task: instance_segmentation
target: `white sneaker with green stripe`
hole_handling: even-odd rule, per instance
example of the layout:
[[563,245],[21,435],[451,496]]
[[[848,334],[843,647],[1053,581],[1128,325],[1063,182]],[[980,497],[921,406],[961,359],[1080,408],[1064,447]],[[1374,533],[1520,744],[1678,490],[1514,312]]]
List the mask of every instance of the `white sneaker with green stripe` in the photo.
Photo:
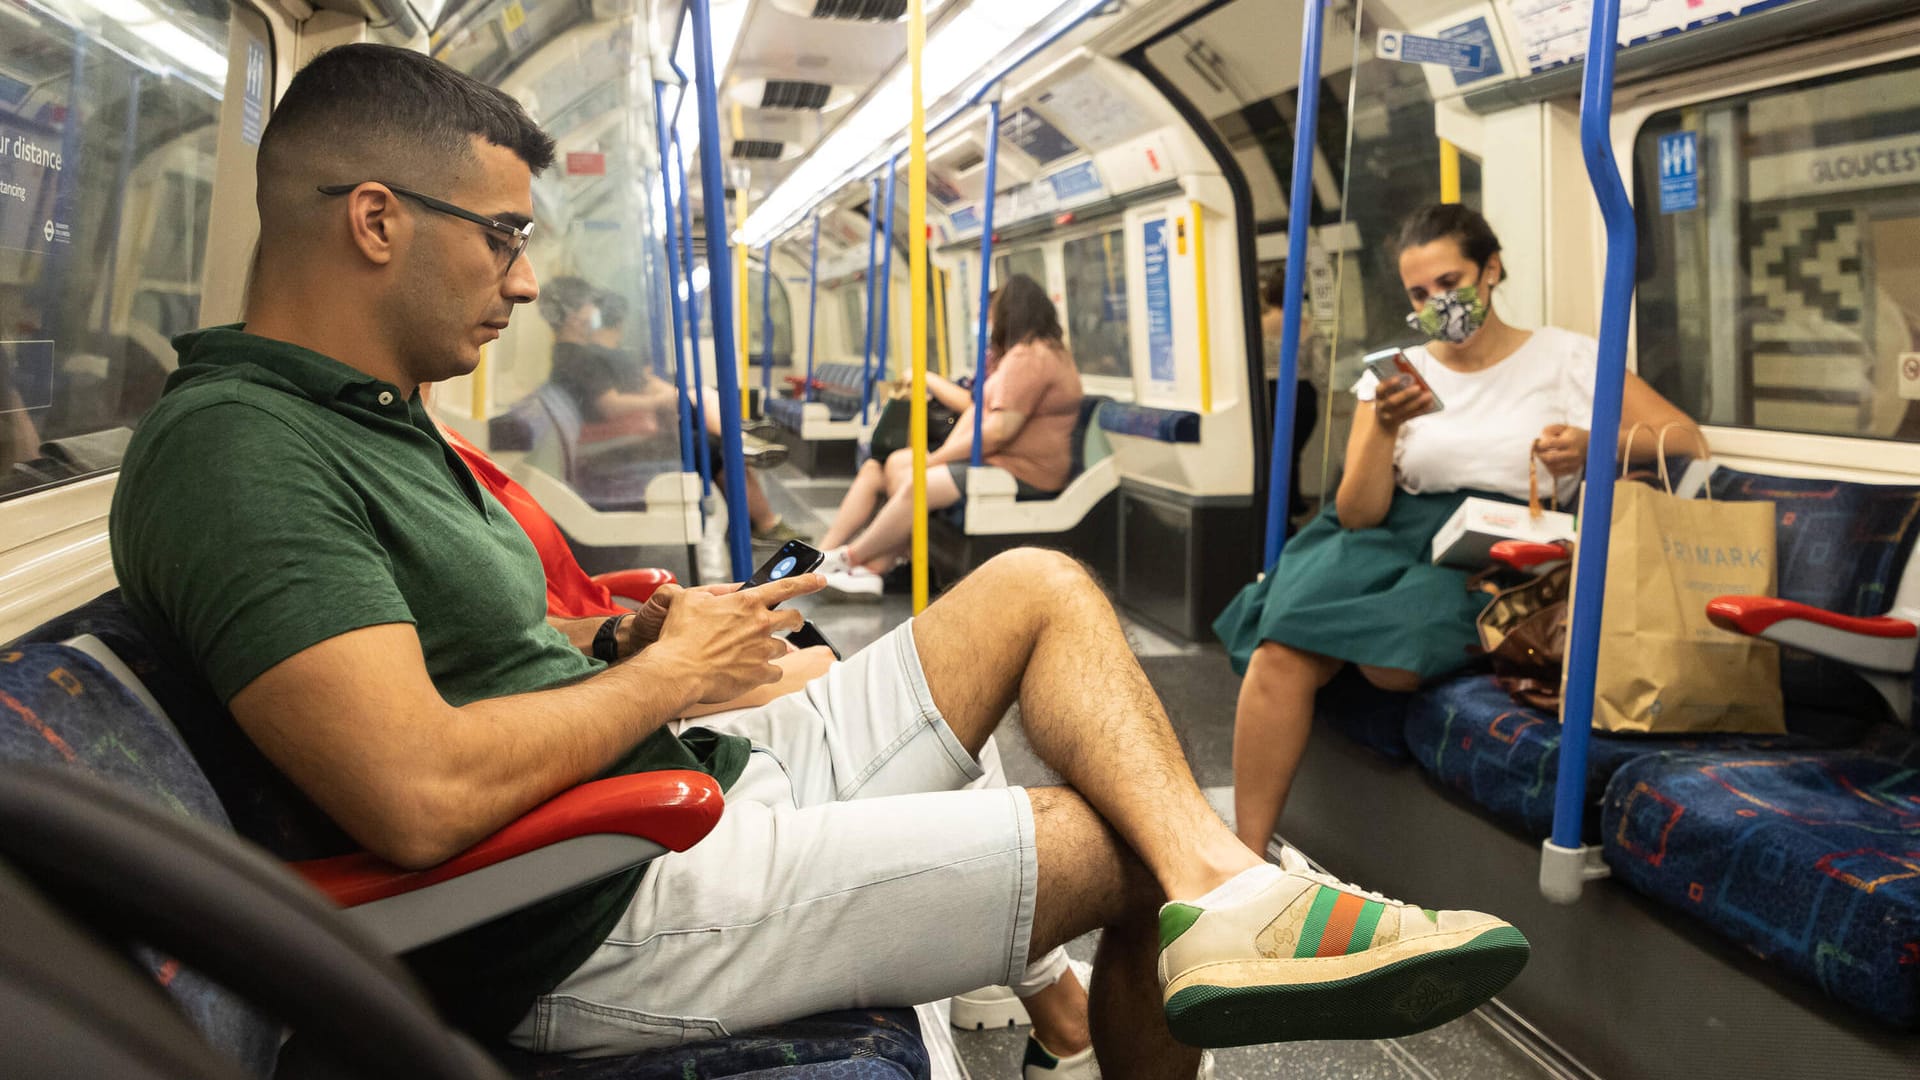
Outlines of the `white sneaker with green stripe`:
[[1301,1040],[1394,1038],[1431,1028],[1472,1011],[1507,985],[1524,968],[1530,949],[1524,936],[1507,922],[1478,912],[1423,910],[1341,882],[1315,870],[1299,852],[1285,848],[1276,881],[1246,898],[1210,909],[1175,901],[1161,908],[1159,973],[1167,1019],[1175,1037],[1193,1046],[1220,1047]]

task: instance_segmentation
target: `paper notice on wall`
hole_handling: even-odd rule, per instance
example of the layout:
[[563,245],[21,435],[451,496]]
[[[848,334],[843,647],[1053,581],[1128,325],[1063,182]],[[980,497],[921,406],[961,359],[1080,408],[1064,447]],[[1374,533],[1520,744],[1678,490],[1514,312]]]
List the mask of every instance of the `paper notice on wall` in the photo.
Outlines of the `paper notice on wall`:
[[68,176],[62,137],[57,131],[0,122],[0,247],[40,253],[65,248],[73,243],[71,216],[71,190],[77,179]]
[[1167,237],[1168,221],[1163,218],[1145,222],[1143,226],[1143,252],[1148,336],[1149,374],[1152,381],[1171,384],[1176,381],[1173,347],[1171,288]]

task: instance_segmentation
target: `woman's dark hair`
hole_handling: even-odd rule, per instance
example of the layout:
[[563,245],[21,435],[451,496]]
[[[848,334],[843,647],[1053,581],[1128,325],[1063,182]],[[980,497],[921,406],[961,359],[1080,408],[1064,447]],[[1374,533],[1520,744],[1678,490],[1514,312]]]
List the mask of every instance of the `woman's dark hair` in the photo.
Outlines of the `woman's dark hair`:
[[1014,346],[1038,339],[1061,345],[1064,337],[1056,310],[1042,287],[1027,275],[1013,275],[995,291],[989,309],[990,329],[989,344],[992,350],[1003,355]]
[[1459,203],[1443,203],[1430,205],[1416,211],[1403,220],[1394,245],[1395,257],[1409,249],[1444,239],[1453,239],[1459,246],[1463,254],[1478,266],[1484,267],[1492,255],[1501,251],[1501,244],[1483,215]]
[[600,294],[590,283],[576,276],[561,276],[541,285],[538,307],[541,314],[552,327],[558,330],[575,311],[588,304],[595,304]]

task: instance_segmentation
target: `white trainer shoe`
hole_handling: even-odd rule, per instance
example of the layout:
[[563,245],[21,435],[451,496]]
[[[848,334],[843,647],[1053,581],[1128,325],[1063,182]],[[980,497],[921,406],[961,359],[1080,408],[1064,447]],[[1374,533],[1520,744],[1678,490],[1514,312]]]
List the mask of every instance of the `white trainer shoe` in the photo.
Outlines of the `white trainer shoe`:
[[[1098,1080],[1102,1075],[1091,1046],[1063,1059],[1053,1054],[1029,1035],[1022,1067],[1023,1080]],[[1214,1060],[1210,1051],[1202,1051],[1200,1062],[1196,1075],[1197,1080],[1214,1080],[1215,1074]]]
[[[951,1024],[956,1028],[969,1031],[992,1030],[1009,1027],[1026,1027],[1032,1023],[1022,1000],[1007,985],[982,988],[950,999]],[[1070,965],[1083,989],[1091,986],[1092,965],[1086,961],[1072,960]]]
[[863,567],[856,566],[843,571],[825,572],[826,594],[842,599],[877,600],[883,595],[883,577]]

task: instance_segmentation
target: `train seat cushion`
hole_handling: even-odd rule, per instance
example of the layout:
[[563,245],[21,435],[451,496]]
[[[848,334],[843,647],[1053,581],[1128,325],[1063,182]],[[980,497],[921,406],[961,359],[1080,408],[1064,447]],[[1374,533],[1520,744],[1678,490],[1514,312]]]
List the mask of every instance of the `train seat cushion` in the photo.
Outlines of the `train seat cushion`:
[[531,1056],[513,1051],[502,1052],[503,1062],[514,1075],[545,1080],[681,1080],[685,1077],[733,1078],[737,1080],[919,1080],[930,1075],[929,1056],[913,1009],[871,1009],[831,1012],[730,1037],[693,1043],[632,1058],[569,1059]]
[[1805,753],[1674,753],[1639,757],[1616,771],[1603,800],[1603,850],[1615,876],[1638,891],[1699,918],[1723,935],[1880,1021],[1902,1028],[1920,1027],[1920,773],[1911,764],[1856,749]]
[[1374,687],[1351,665],[1345,665],[1332,681],[1319,691],[1315,700],[1315,720],[1390,759],[1403,760],[1410,756],[1405,732],[1407,711],[1414,696],[1387,692]]
[[1105,431],[1172,443],[1200,443],[1200,416],[1190,411],[1162,409],[1107,401],[1099,410],[1099,424]]
[[[81,650],[57,643],[19,641],[0,649],[0,765],[38,764],[67,767],[95,775],[175,813],[225,829],[231,825],[222,804],[172,725],[152,712],[129,688]],[[207,1043],[257,1076],[270,1071],[281,1037],[280,1027],[204,976],[148,949],[135,946],[133,959],[157,981]]]
[[[1920,531],[1920,485],[1888,485],[1771,476],[1719,467],[1710,478],[1714,497],[1730,500],[1769,500],[1777,505],[1777,596],[1846,615],[1871,616],[1888,612]],[[1837,715],[1878,716],[1884,708],[1879,695],[1845,664],[1792,649],[1782,649],[1782,685],[1787,704],[1823,709]],[[1916,700],[1920,702],[1920,683],[1916,684]]]
[[[1412,757],[1440,784],[1461,793],[1502,824],[1529,836],[1545,838],[1551,831],[1561,736],[1560,720],[1552,714],[1516,704],[1489,674],[1476,672],[1448,680],[1414,694],[1405,712],[1404,739]],[[1589,740],[1588,797],[1596,802],[1616,770],[1640,756],[1673,751],[1704,750],[1774,751],[1818,746],[1813,738],[1802,736],[1715,734],[1677,737],[1609,735],[1594,731]],[[1587,816],[1589,832],[1597,835],[1595,818]]]

